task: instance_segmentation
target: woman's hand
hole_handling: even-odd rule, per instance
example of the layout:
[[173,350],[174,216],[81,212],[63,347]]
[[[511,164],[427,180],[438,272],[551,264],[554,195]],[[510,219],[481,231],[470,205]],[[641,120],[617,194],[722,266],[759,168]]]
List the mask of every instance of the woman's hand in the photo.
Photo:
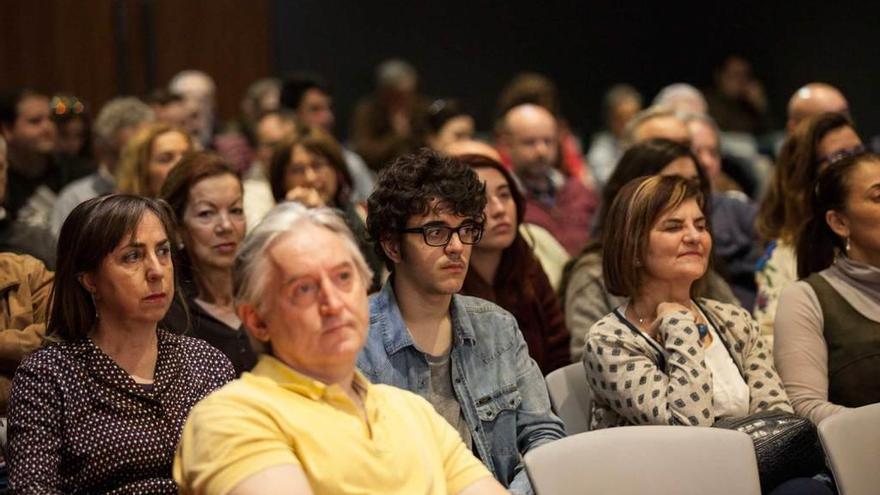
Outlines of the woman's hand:
[[663,302],[658,304],[656,312],[656,318],[652,324],[651,331],[651,335],[659,335],[662,339],[666,339],[666,334],[662,331],[661,322],[665,316],[676,313],[685,312],[687,316],[695,320],[697,318],[691,309],[679,303],[669,302]]
[[296,186],[288,191],[285,197],[286,200],[299,202],[309,208],[325,206],[325,204],[317,190],[312,188]]

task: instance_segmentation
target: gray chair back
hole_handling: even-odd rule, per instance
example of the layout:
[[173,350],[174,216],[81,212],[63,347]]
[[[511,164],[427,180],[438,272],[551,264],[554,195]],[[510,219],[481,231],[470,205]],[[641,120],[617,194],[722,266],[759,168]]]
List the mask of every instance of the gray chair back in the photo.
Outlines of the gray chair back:
[[629,426],[586,432],[545,444],[526,453],[524,457],[526,468],[536,495],[639,495],[649,493],[653,495],[761,495],[756,458],[752,441],[748,435],[736,431],[717,428],[682,426]]
[[575,363],[553,371],[546,376],[546,381],[550,400],[554,410],[564,423],[567,435],[572,435],[589,431],[592,409],[591,395],[583,363]]
[[838,413],[823,420],[818,427],[819,436],[827,456],[839,490],[840,495],[876,495],[880,490],[880,403],[878,403]]

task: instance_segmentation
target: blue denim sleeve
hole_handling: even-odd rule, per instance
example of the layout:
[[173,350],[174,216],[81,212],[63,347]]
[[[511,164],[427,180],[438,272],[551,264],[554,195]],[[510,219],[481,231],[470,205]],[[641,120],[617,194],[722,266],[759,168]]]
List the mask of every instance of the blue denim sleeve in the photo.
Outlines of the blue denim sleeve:
[[[531,449],[552,441],[566,437],[562,421],[552,411],[545,381],[536,363],[529,355],[527,346],[521,334],[517,328],[517,349],[516,354],[517,386],[521,394],[522,400],[517,412],[517,440],[519,453],[523,455]],[[514,478],[509,487],[511,492],[517,494],[532,494],[533,492],[521,459],[516,469]]]

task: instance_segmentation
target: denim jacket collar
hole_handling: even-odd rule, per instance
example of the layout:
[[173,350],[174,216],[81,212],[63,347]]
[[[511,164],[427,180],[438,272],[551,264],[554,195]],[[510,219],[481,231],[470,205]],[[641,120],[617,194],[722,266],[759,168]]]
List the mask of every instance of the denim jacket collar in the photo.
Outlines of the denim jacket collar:
[[[409,346],[416,347],[403,319],[393,287],[393,275],[386,282],[380,291],[372,298],[370,311],[371,325],[378,325],[382,333],[382,341],[386,352],[389,356]],[[459,297],[456,293],[452,298],[450,310],[453,331],[454,345],[465,344],[473,346],[476,342],[476,336],[469,319],[462,317],[467,313]]]

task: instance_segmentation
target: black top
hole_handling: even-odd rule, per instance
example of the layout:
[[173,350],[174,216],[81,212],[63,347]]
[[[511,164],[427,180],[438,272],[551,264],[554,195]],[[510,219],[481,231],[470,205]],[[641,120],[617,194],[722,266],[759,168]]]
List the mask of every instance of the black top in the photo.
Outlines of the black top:
[[13,381],[8,430],[8,458],[10,484],[13,492],[19,494],[41,493],[178,493],[172,477],[173,458],[186,417],[194,404],[214,390],[233,379],[233,370],[228,360],[218,351],[202,341],[158,330],[158,353],[152,389],[146,390],[89,339],[52,344],[36,352],[19,367]]
[[171,307],[162,322],[163,327],[170,329],[174,333],[181,334],[201,339],[223,352],[231,362],[234,368],[236,376],[240,376],[244,371],[249,371],[256,363],[257,356],[252,347],[243,325],[237,329],[230,327],[210,314],[200,305],[195,300],[194,291],[188,287],[184,287],[178,290],[185,300],[186,309],[180,298],[175,297]]

